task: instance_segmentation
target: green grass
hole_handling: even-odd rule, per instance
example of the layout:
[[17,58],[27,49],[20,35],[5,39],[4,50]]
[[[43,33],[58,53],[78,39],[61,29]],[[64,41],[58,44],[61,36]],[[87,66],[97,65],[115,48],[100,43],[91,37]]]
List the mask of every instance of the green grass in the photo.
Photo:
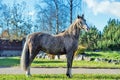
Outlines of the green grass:
[[87,56],[94,58],[102,58],[113,59],[120,60],[120,51],[103,51],[99,52],[87,52]]
[[9,67],[14,66],[19,66],[20,64],[20,57],[8,57],[6,58],[0,59],[0,66],[11,66]]
[[[98,68],[119,68],[120,70],[120,64],[116,64],[104,62],[87,61],[75,61],[74,59],[73,66],[74,67],[83,67]],[[66,60],[55,60],[41,59],[35,59],[33,63],[32,62],[32,67],[66,67]],[[120,60],[120,52],[116,51],[104,51],[100,52],[87,52],[87,56],[92,57],[90,58],[95,58],[99,57],[100,58],[115,59]],[[9,58],[0,59],[0,66],[20,66],[20,57],[7,57]]]
[[[75,61],[74,59],[73,63],[73,67],[80,67],[95,68],[119,68],[120,70],[120,64],[116,64],[118,65],[114,64],[105,62],[101,62],[87,61]],[[32,67],[66,67],[66,60],[55,60],[41,59],[35,59],[33,63],[32,62]],[[0,60],[0,66],[4,67],[5,66],[11,66],[9,67],[14,66],[20,66],[20,57],[7,57],[9,58],[1,59]]]
[[31,77],[29,77],[29,78],[24,75],[14,75],[10,74],[6,75],[7,74],[1,74],[0,76],[0,80],[116,80],[120,79],[120,75],[119,74],[115,75],[105,74],[74,74],[72,78],[68,78],[63,74],[44,74],[34,75]]
[[[74,59],[73,63],[73,67],[78,67],[91,68],[120,68],[120,64],[118,64],[118,65],[105,62],[101,62],[89,61],[75,61]],[[35,59],[33,63],[32,64],[33,67],[66,67],[66,61],[64,60],[54,60],[40,59]]]

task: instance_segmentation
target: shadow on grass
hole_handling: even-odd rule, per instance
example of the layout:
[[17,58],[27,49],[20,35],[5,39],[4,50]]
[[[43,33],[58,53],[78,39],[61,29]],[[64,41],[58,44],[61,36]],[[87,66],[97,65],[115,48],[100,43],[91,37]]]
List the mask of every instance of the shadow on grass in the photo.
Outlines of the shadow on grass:
[[37,78],[35,77],[40,78],[44,78],[42,79],[49,78],[47,79],[53,78],[57,79],[60,78],[58,79],[64,78],[68,78],[64,75],[60,75],[62,76],[55,74],[57,75],[49,75],[45,74],[47,75],[34,75],[33,77]]
[[99,57],[103,55],[96,53],[89,53],[91,54],[86,54],[86,56],[91,57]]
[[50,60],[46,61],[42,60],[44,61],[40,60],[39,61],[35,61],[32,63],[67,63],[64,61],[52,61]]
[[101,51],[104,53],[116,53],[120,54],[120,51],[112,51],[106,50],[108,51]]

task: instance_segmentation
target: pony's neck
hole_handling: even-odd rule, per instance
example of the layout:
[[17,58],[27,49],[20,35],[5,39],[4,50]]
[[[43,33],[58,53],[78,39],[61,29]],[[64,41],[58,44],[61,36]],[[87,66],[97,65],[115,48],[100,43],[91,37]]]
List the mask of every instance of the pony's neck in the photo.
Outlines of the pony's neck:
[[80,32],[80,28],[78,27],[78,23],[75,21],[76,22],[72,23],[66,32],[67,34],[77,39],[79,39]]

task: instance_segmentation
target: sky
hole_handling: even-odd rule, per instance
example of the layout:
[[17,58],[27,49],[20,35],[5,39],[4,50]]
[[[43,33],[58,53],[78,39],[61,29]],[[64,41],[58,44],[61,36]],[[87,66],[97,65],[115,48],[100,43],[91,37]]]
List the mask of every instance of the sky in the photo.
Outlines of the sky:
[[[82,12],[84,13],[85,17],[85,18],[88,23],[89,24],[94,26],[94,25],[96,26],[98,30],[102,31],[105,26],[110,18],[113,19],[118,19],[120,22],[120,0],[83,0],[82,4],[81,8],[82,6]],[[29,11],[28,15],[35,15],[34,4],[35,4],[37,0],[15,0],[15,1],[19,2],[21,1],[25,1],[27,2],[26,6],[27,4],[27,8]],[[10,5],[12,4],[14,0],[2,0],[5,1],[3,2]]]
[[89,24],[94,25],[101,31],[102,31],[105,26],[106,24],[107,26],[107,23],[110,18],[113,19],[118,19],[120,22],[120,0],[83,0],[84,4],[83,2],[83,8],[86,9],[82,11],[85,13],[86,20],[88,20]]

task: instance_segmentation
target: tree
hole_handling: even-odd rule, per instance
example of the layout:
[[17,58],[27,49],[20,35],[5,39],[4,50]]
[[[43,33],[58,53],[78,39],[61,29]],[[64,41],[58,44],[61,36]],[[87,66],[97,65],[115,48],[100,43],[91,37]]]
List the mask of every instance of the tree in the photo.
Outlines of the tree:
[[0,27],[1,27],[3,31],[9,28],[9,24],[8,26],[10,18],[10,12],[9,14],[10,10],[9,7],[5,4],[2,2],[2,0],[0,2]]
[[[38,25],[44,26],[44,29],[45,27],[48,31],[46,32],[51,31],[49,33],[57,34],[58,33],[66,27],[66,25],[65,25],[67,20],[65,19],[67,19],[66,14],[67,16],[65,9],[66,8],[62,5],[64,5],[62,0],[43,0],[41,4],[41,2],[38,4],[36,4],[37,14],[38,12],[37,18],[37,22],[41,22],[42,23]],[[42,4],[44,4],[44,7],[42,7]]]
[[24,13],[25,13],[26,3],[24,1],[20,3],[18,3],[14,2],[13,5],[14,6],[8,6],[7,4],[3,4],[1,0],[0,3],[1,7],[0,5],[1,9],[0,7],[0,18],[1,16],[0,21],[0,27],[1,27],[3,31],[7,29],[8,31],[9,29],[9,34],[11,39],[22,39],[22,37],[30,33],[31,31],[32,24],[31,26],[32,23],[28,22],[31,20],[29,19],[28,19]]
[[119,34],[120,28],[119,29],[120,25],[120,22],[117,20],[113,19],[109,19],[108,23],[104,29],[103,30],[102,43],[101,41],[102,45],[103,47],[104,45],[104,49],[114,50],[118,49],[120,43],[119,42],[119,38],[120,32]]
[[10,37],[9,30],[4,30],[1,35],[1,38],[9,39]]
[[87,45],[88,49],[90,50],[94,50],[98,49],[98,46],[97,41],[101,39],[100,38],[101,34],[99,30],[94,26],[95,27],[90,27],[90,28],[89,32],[82,33],[81,35],[79,44],[83,45]]
[[22,36],[21,35],[22,30],[25,30],[21,28],[24,28],[20,25],[22,25],[24,21],[23,22],[24,16],[23,18],[24,6],[26,6],[20,3],[15,3],[15,1],[12,8],[11,6],[11,20],[10,21],[12,29],[11,36],[12,34],[12,38],[16,39],[20,39],[18,38]]
[[[81,11],[82,13],[81,6],[82,0],[67,0],[67,5],[65,6],[69,9],[68,12],[70,15],[69,14],[70,18],[70,24],[72,24],[73,18],[73,17],[77,17],[72,15],[77,13],[78,16],[78,12],[77,11]],[[78,9],[79,10],[77,10],[77,9]],[[79,13],[80,15],[80,12]]]

